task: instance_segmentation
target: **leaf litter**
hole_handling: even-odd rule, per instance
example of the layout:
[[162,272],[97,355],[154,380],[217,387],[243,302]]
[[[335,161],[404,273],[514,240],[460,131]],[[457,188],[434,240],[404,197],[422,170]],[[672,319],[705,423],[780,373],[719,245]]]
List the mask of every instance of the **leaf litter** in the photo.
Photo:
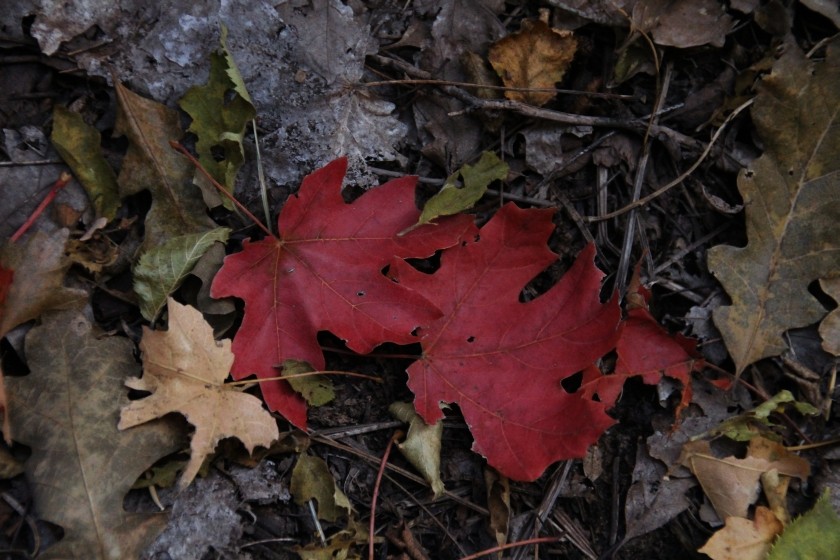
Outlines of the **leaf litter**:
[[[775,441],[788,446],[823,439],[826,430],[791,404],[807,400],[820,406],[830,427],[831,355],[809,352],[807,357],[785,354],[778,361],[758,359],[820,346],[814,326],[831,302],[815,290],[819,278],[829,296],[833,288],[828,279],[836,273],[829,256],[814,272],[804,265],[795,283],[759,279],[748,284],[760,294],[757,313],[727,277],[727,266],[755,271],[768,268],[747,255],[769,231],[756,226],[758,204],[810,200],[810,188],[827,192],[836,186],[835,172],[821,162],[837,160],[832,123],[835,45],[797,38],[808,58],[783,23],[793,19],[767,17],[767,8],[736,4],[728,10],[707,1],[684,1],[666,14],[656,2],[634,2],[623,6],[615,27],[632,28],[618,51],[619,64],[633,60],[639,65],[605,92],[598,76],[608,76],[611,63],[601,55],[605,42],[596,25],[576,29],[566,16],[604,23],[611,9],[594,2],[537,13],[536,6],[510,16],[501,3],[419,2],[400,11],[359,3],[352,7],[329,1],[275,8],[222,5],[218,10],[191,13],[174,24],[164,10],[153,31],[126,35],[122,10],[90,6],[78,14],[80,22],[96,23],[105,40],[96,46],[76,28],[50,29],[58,20],[38,15],[31,30],[47,53],[60,53],[49,64],[65,64],[72,59],[93,76],[108,58],[115,75],[127,80],[143,97],[116,83],[120,115],[116,128],[129,150],[121,163],[108,136],[96,136],[113,124],[113,106],[82,91],[60,118],[69,117],[86,137],[85,147],[65,147],[65,155],[88,188],[112,167],[118,170],[122,198],[116,221],[90,229],[94,215],[110,214],[109,205],[75,210],[60,199],[34,227],[57,233],[65,226],[73,243],[59,245],[73,255],[73,262],[83,262],[76,239],[105,238],[117,251],[99,265],[78,270],[62,255],[47,284],[59,299],[36,305],[31,313],[12,313],[9,321],[5,310],[28,304],[19,289],[37,289],[28,267],[28,250],[0,263],[0,319],[7,321],[3,366],[16,374],[8,380],[16,396],[50,377],[28,351],[27,325],[11,331],[18,323],[42,317],[31,333],[39,333],[53,321],[50,306],[93,304],[84,313],[110,329],[108,334],[96,330],[96,342],[82,348],[117,340],[126,351],[140,341],[146,374],[128,382],[152,394],[133,393],[125,402],[125,388],[104,407],[115,413],[118,400],[129,410],[152,407],[196,365],[176,360],[159,362],[149,350],[158,338],[177,337],[184,312],[203,334],[185,345],[215,354],[216,339],[197,311],[170,300],[167,313],[162,304],[170,295],[206,310],[219,335],[233,337],[235,361],[257,355],[259,362],[234,363],[235,378],[257,374],[271,407],[271,392],[287,386],[281,379],[289,358],[310,361],[318,371],[362,369],[383,383],[330,378],[334,399],[309,394],[308,410],[291,389],[274,418],[263,411],[255,425],[272,432],[250,458],[256,440],[240,430],[244,452],[235,441],[206,437],[207,425],[229,414],[210,414],[212,407],[190,408],[183,395],[193,390],[223,397],[235,393],[258,405],[257,389],[220,388],[231,356],[218,356],[212,368],[188,374],[199,378],[215,370],[215,381],[179,391],[167,403],[144,416],[184,410],[196,422],[193,454],[182,487],[203,462],[207,479],[188,489],[181,497],[163,496],[166,505],[205,498],[204,519],[219,513],[220,524],[188,549],[184,537],[165,533],[154,546],[156,553],[198,558],[211,548],[237,557],[351,557],[368,542],[354,512],[366,510],[384,432],[395,424],[384,411],[390,403],[414,397],[419,415],[440,420],[428,440],[418,444],[426,456],[408,461],[393,457],[388,471],[421,485],[423,478],[412,475],[412,462],[440,496],[434,504],[413,503],[386,476],[380,489],[399,509],[379,509],[373,525],[384,528],[384,519],[394,519],[396,529],[383,532],[394,549],[412,557],[462,557],[481,548],[526,538],[533,521],[534,534],[549,534],[587,522],[588,532],[540,553],[592,557],[593,548],[626,558],[642,550],[644,556],[681,556],[673,538],[650,537],[675,531],[674,516],[687,509],[694,519],[713,519],[704,514],[693,474],[678,463],[680,447],[712,503],[741,495],[732,510],[745,515],[722,532],[744,543],[749,527],[775,527],[766,512],[782,523],[808,509],[799,484],[808,478],[807,467],[820,465],[806,444],[802,459]],[[684,123],[721,122],[713,103],[690,117],[656,124],[665,135],[630,140],[651,145],[652,164],[636,161],[643,152],[589,159],[586,150],[597,149],[604,130],[646,115],[655,94],[648,73],[690,99],[706,79],[698,68],[681,67],[680,48],[710,45],[696,56],[720,58],[719,44],[751,45],[754,51],[733,49],[728,76],[739,75],[736,96],[750,95],[748,83],[768,64],[768,47],[752,44],[756,35],[743,35],[738,25],[788,36],[772,71],[760,78],[753,116],[760,145],[747,135],[730,135],[722,153],[707,159],[701,192],[688,177],[680,194],[675,189],[644,206],[634,257],[642,259],[639,277],[621,306],[609,297],[617,252],[609,239],[624,228],[623,217],[595,226],[592,219],[633,201],[617,185],[644,170],[650,189],[671,180],[707,138],[701,130],[676,131]],[[561,80],[559,73],[546,82],[516,84],[527,95],[506,100],[487,75],[489,47],[541,34],[521,22],[550,21],[550,34],[575,34],[578,54],[570,54],[562,85],[604,96],[578,97],[546,90]],[[320,500],[299,484],[292,489],[296,502],[249,503],[255,522],[246,532],[236,519],[229,484],[217,485],[218,473],[231,468],[229,461],[268,465],[274,453],[286,455],[278,474],[289,481],[307,470],[321,470],[318,486],[324,495],[345,495],[347,514],[319,520]],[[214,205],[207,181],[167,146],[189,122],[169,108],[190,87],[197,85],[185,107],[193,107],[190,134],[183,141],[194,147],[220,184],[249,203],[263,197],[282,203],[304,174],[343,154],[328,168],[325,193],[313,194],[311,176],[284,205],[277,204],[281,228],[278,239],[254,237],[250,225]],[[389,248],[368,262],[367,245],[358,252],[314,250],[294,263],[317,270],[313,280],[295,286],[248,274],[246,254],[255,246],[271,248],[267,255],[285,259],[301,240],[321,247],[325,232],[341,230],[349,246],[367,243],[365,229],[371,220],[392,220],[380,238]],[[372,173],[403,176],[409,169],[424,175],[421,200],[435,191],[426,176],[470,179],[477,156],[501,133],[495,146],[506,171],[495,170],[479,179],[473,188],[449,190],[464,198],[441,211],[433,210],[426,226],[406,231],[419,222],[412,180],[397,179],[395,183],[409,188],[378,187],[359,197],[356,185],[367,189],[379,182]],[[830,242],[816,229],[824,220],[804,220],[794,203],[781,237],[773,238],[780,255],[770,272],[791,272],[810,258],[801,248]],[[390,299],[392,310],[406,311],[397,330],[390,323],[395,314],[375,314],[375,329],[363,304],[335,287],[366,276],[346,273],[355,265],[370,266],[365,282],[401,295]],[[674,332],[684,325],[681,297],[714,315],[733,360],[704,352],[718,334],[710,330],[700,346]],[[284,333],[303,333],[306,343],[298,356],[252,344],[249,322],[266,309]],[[534,166],[515,129],[524,119],[543,127],[557,145],[542,149],[564,157],[550,165]],[[253,139],[243,129],[255,108],[262,136],[269,191],[260,196],[248,185],[254,174]],[[590,447],[613,467],[594,479],[569,462],[560,476],[542,476],[555,459],[581,457]],[[769,398],[780,389],[777,367],[787,374],[800,359],[812,369],[806,396]],[[747,229],[739,236],[721,205],[709,201],[723,200],[737,209],[737,195],[727,174],[740,165]],[[5,129],[5,149],[17,161],[33,161],[19,154],[42,148],[28,139],[46,138],[42,131]],[[724,325],[737,316],[738,320],[787,320],[768,329],[773,332],[748,336],[745,351]],[[227,280],[229,294],[251,285],[256,295],[222,301],[209,299],[210,286],[238,259],[242,271]],[[430,512],[451,500],[487,516],[484,523],[465,524],[462,516],[445,513],[447,524],[435,526]],[[366,80],[444,77],[458,82],[477,80],[483,90],[422,83],[364,87]],[[548,353],[528,351],[542,344],[541,331],[551,314],[568,321],[562,343]],[[508,435],[508,427],[555,419],[541,441],[543,450]],[[626,493],[626,519],[609,529],[594,520],[613,516],[604,495]],[[486,303],[461,319],[460,303],[480,290],[463,290],[457,281],[476,278]],[[92,533],[61,520],[65,538],[46,550],[47,557]],[[217,233],[219,225],[228,226],[228,262],[221,266],[220,242],[212,242],[204,258],[205,245],[194,242]],[[472,270],[477,248],[511,254],[492,261],[491,275]],[[723,372],[733,370],[747,379],[733,387],[756,396],[727,400],[719,390],[733,385]],[[718,274],[732,300],[728,317],[721,292],[705,269],[706,248],[720,245],[709,253],[709,267]],[[36,106],[27,97],[11,98],[14,108],[2,118],[11,123]],[[243,541],[295,534],[285,551],[261,543],[243,548]],[[761,302],[810,303],[806,319]],[[578,308],[610,309],[610,321],[588,323]],[[500,344],[478,355],[457,353],[501,334]],[[497,223],[519,212],[519,231],[506,225],[502,239],[491,235]],[[279,443],[277,425],[314,426],[310,436],[288,431]],[[539,255],[520,270],[516,283],[508,272],[517,256]],[[442,384],[417,382],[433,378],[420,370],[445,364]],[[824,36],[826,21],[803,16],[812,36]],[[501,204],[511,197],[522,206],[562,206],[562,212],[539,211]],[[123,546],[149,541],[160,524],[145,533],[139,528]],[[736,469],[723,477],[733,485],[708,482],[709,470]],[[466,376],[465,364],[483,360],[482,376]],[[401,417],[418,431],[423,421],[408,408]],[[762,553],[774,538],[769,530],[755,538]],[[681,541],[703,545],[705,526]],[[820,329],[831,352],[832,325],[830,317]],[[572,510],[570,497],[585,497],[590,509]],[[543,407],[559,394],[566,414]],[[85,179],[81,162],[96,162],[99,170]],[[391,159],[385,168],[365,165],[364,158]],[[488,458],[489,467],[465,450],[470,444]],[[475,214],[445,219],[435,217],[469,208]],[[155,380],[158,366],[183,372]],[[183,465],[183,456],[166,458],[158,466]],[[477,417],[495,418],[499,429],[489,429]],[[509,485],[505,473],[534,483]],[[238,22],[226,37],[220,19]],[[565,345],[579,341],[584,352],[568,352]],[[350,169],[348,188],[341,192],[345,164]],[[343,304],[331,304],[324,294],[338,293]],[[472,32],[456,34],[459,22],[468,22]],[[744,117],[725,125],[749,129]],[[3,255],[20,251],[17,244],[5,244]],[[15,177],[14,167],[0,167],[3,177]],[[497,191],[483,193],[490,180],[499,181]],[[283,228],[283,218],[298,217],[293,228]],[[411,394],[400,380],[407,366]],[[355,292],[356,299],[368,296],[368,284]],[[799,139],[819,137],[818,149]],[[241,15],[262,12],[241,26]],[[652,43],[667,47],[655,54],[646,47]],[[506,249],[508,241],[519,239],[518,251]],[[375,208],[360,219],[353,209]],[[279,301],[291,314],[275,314]],[[124,369],[119,385],[137,369]],[[785,332],[811,323],[810,331]],[[733,420],[716,429],[714,425],[734,414]],[[789,123],[805,128],[789,135]],[[524,336],[519,347],[503,344]],[[729,220],[730,228],[707,233]],[[277,114],[278,91],[285,111]],[[789,546],[807,549],[801,538]],[[119,479],[120,498],[129,491]],[[333,373],[311,377],[321,383]],[[16,403],[5,417],[14,421]],[[656,395],[641,384],[656,384]],[[457,403],[441,412],[441,402]],[[36,495],[36,511],[46,502]],[[577,115],[591,118],[583,127]],[[368,358],[351,353],[374,351]],[[325,455],[325,441],[335,450]],[[413,486],[414,499],[424,492]]]

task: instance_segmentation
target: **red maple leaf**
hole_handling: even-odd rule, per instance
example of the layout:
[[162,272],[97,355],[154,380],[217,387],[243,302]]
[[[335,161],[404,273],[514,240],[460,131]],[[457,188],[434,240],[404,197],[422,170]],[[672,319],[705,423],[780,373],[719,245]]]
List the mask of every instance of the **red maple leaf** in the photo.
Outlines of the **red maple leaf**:
[[14,276],[14,272],[12,269],[8,269],[0,265],[0,316],[2,316],[2,310],[9,292]]
[[[440,317],[440,311],[425,298],[391,281],[381,272],[394,258],[429,257],[437,250],[454,245],[473,222],[469,216],[460,216],[416,229],[403,237],[397,234],[416,223],[420,213],[414,204],[415,177],[400,178],[368,191],[351,204],[344,203],[340,188],[346,172],[347,161],[343,157],[304,178],[298,195],[287,200],[278,219],[279,237],[244,244],[243,252],[227,256],[210,289],[213,297],[237,296],[245,300],[245,316],[231,346],[236,358],[231,371],[235,380],[255,374],[261,378],[278,376],[277,365],[288,359],[307,361],[316,369],[324,369],[324,356],[316,338],[319,331],[329,331],[345,340],[350,349],[365,354],[384,342],[416,343],[415,329]],[[306,403],[283,381],[273,381],[260,384],[265,402],[299,428],[306,427]]]
[[616,298],[602,304],[598,298],[603,275],[594,265],[594,246],[587,247],[564,277],[546,293],[524,304],[518,298],[524,286],[558,257],[544,244],[553,230],[552,210],[524,210],[508,203],[471,239],[443,253],[440,269],[432,276],[420,273],[403,262],[394,263],[390,272],[402,285],[414,289],[437,305],[445,315],[421,331],[422,358],[409,367],[409,386],[415,394],[415,408],[428,424],[441,418],[440,402],[457,402],[475,440],[473,449],[485,456],[491,465],[510,478],[529,481],[538,478],[550,463],[565,458],[580,457],[614,421],[604,412],[607,405],[566,391],[560,382],[590,365],[616,345],[620,313]]
[[664,375],[679,381],[683,384],[682,398],[674,413],[678,422],[681,411],[691,402],[691,372],[703,370],[705,363],[696,347],[696,341],[678,333],[671,335],[653,316],[647,308],[651,295],[639,282],[639,267],[637,267],[626,298],[628,311],[622,322],[620,335],[616,347],[616,363],[614,373],[605,376],[594,364],[585,371],[581,389],[583,395],[590,397],[596,393],[602,402],[615,403],[627,378],[639,376],[645,384],[656,385]]

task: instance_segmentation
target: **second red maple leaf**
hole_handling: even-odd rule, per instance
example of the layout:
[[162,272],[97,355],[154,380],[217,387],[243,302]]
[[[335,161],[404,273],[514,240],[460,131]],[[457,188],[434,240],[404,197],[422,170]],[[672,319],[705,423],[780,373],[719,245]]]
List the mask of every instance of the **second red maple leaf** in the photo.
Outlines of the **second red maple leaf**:
[[443,253],[440,269],[432,276],[420,273],[403,262],[393,263],[392,274],[402,285],[414,289],[437,305],[445,315],[421,331],[422,358],[409,367],[409,386],[415,394],[415,407],[426,422],[433,423],[441,418],[440,402],[458,403],[475,439],[474,448],[502,473],[516,480],[535,480],[551,462],[565,458],[580,457],[614,421],[604,412],[607,405],[564,390],[561,381],[580,371],[614,348],[619,331],[620,311],[615,298],[604,304],[599,299],[602,274],[594,265],[594,246],[587,247],[564,277],[546,293],[524,304],[518,298],[524,286],[558,258],[545,244],[554,227],[551,210],[523,210],[509,203],[467,241]]

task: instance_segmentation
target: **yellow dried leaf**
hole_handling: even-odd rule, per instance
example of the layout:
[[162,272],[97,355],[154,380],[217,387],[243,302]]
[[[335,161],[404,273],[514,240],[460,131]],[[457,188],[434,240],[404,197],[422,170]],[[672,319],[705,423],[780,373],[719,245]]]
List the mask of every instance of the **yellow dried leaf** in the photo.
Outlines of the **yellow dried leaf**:
[[234,358],[229,340],[215,342],[211,326],[204,321],[200,311],[180,304],[169,298],[169,331],[153,331],[145,327],[140,346],[143,356],[144,374],[142,378],[129,378],[125,384],[131,388],[152,393],[146,398],[132,402],[122,409],[119,428],[126,429],[173,412],[182,413],[195,428],[191,443],[191,457],[179,483],[181,489],[185,488],[193,479],[207,456],[212,453],[220,440],[227,437],[237,437],[251,453],[257,445],[267,447],[280,436],[276,422],[256,397],[237,391],[235,387],[223,385]]
[[[562,80],[565,72],[573,60],[578,42],[571,32],[550,28],[547,24],[539,20],[524,20],[519,32],[503,38],[490,47],[489,60],[507,88],[554,89],[556,83]],[[541,107],[555,96],[555,91],[523,91],[509,90],[504,93],[508,99],[525,102]]]
[[759,506],[756,510],[754,520],[737,517],[729,517],[726,521],[725,527],[715,532],[706,544],[698,550],[715,560],[764,560],[771,548],[771,544],[777,535],[783,530],[784,526],[769,509]]
[[806,479],[810,473],[810,467],[807,461],[789,452],[780,444],[757,436],[750,443],[746,457],[741,459],[733,456],[719,457],[714,453],[708,441],[694,441],[684,445],[679,462],[690,469],[697,479],[721,519],[734,516],[746,518],[749,506],[757,499],[759,478],[764,473],[776,468],[778,474]]
[[438,421],[433,425],[428,425],[416,412],[412,403],[396,402],[389,405],[389,412],[396,418],[409,424],[409,430],[405,441],[396,445],[408,460],[421,474],[430,485],[433,491],[435,499],[439,498],[446,489],[440,475],[440,461],[443,427],[442,421]]

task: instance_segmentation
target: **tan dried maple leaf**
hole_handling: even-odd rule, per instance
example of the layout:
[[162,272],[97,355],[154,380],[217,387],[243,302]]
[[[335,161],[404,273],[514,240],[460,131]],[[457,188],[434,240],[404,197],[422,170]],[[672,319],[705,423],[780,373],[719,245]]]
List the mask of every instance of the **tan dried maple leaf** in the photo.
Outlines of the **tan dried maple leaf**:
[[214,451],[216,444],[225,437],[237,437],[251,453],[257,445],[268,447],[279,435],[276,422],[257,397],[237,391],[235,387],[224,384],[234,358],[229,340],[217,341],[213,339],[212,329],[197,309],[177,303],[171,297],[168,301],[169,327],[168,331],[155,331],[145,328],[140,348],[143,353],[143,378],[129,378],[125,384],[134,389],[151,392],[149,397],[132,402],[122,409],[119,428],[126,429],[173,412],[182,413],[195,428],[191,443],[191,457],[179,482],[179,486],[182,490],[193,480],[205,458]]
[[715,560],[765,560],[771,548],[771,544],[784,528],[783,523],[775,516],[771,510],[762,506],[757,506],[754,520],[738,517],[728,517],[725,521],[725,527],[716,531],[703,547],[698,550]]

